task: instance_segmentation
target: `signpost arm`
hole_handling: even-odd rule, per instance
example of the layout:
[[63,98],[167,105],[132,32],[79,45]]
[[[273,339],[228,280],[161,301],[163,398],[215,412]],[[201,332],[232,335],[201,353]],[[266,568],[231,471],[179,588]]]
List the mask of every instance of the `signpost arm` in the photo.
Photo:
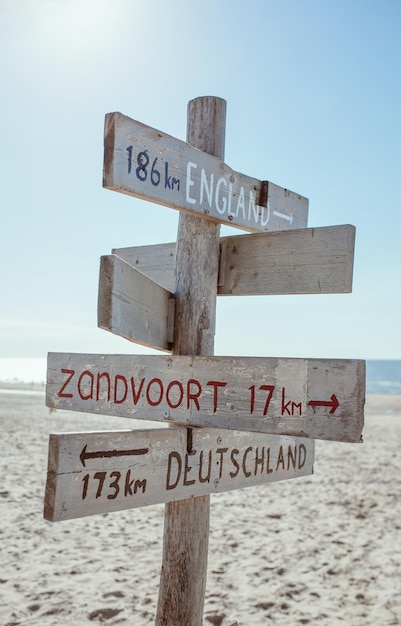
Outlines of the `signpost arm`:
[[[165,516],[163,557],[156,622],[157,626],[202,626],[207,564],[210,506],[210,495],[166,503]],[[220,225],[200,217],[181,213],[178,227],[175,278],[175,292],[176,306],[173,354],[213,356],[214,344]],[[199,149],[224,160],[226,102],[220,98],[202,97],[190,101],[188,105],[187,142]]]

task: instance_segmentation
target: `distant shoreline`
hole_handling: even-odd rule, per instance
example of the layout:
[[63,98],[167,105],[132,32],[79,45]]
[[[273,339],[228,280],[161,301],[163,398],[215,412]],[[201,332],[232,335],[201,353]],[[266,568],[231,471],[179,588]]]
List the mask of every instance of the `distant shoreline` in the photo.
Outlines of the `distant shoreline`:
[[41,391],[45,392],[46,386],[46,382],[36,382],[34,381],[30,382],[16,381],[12,382],[6,381],[0,381],[0,390],[7,391],[7,390],[12,391],[25,391],[23,392],[31,391],[36,392]]

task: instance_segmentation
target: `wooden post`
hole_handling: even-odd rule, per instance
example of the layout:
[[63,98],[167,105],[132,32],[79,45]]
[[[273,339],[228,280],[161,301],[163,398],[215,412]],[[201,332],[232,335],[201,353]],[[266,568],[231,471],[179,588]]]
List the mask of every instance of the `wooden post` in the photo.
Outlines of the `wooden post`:
[[[203,612],[206,581],[209,531],[210,495],[165,504],[165,516],[163,556],[156,626],[202,626]],[[214,354],[214,345],[220,225],[196,216],[181,213],[178,227],[175,278],[175,291],[176,305],[173,354],[209,356]],[[224,160],[226,102],[220,98],[202,97],[188,102],[187,142],[199,149]],[[188,447],[192,446],[189,428],[188,433]]]

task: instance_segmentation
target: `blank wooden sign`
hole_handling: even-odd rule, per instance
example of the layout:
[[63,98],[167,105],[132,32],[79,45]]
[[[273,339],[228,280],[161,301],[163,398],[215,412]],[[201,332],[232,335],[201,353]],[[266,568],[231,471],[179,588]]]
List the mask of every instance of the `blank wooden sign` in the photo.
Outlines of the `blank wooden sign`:
[[[335,226],[225,237],[220,239],[220,264],[218,294],[224,296],[308,294],[348,293],[352,291],[355,231],[355,227],[350,225]],[[174,288],[175,243],[148,246],[114,249],[112,252],[172,292]]]
[[172,294],[141,272],[131,266],[116,255],[101,256],[98,303],[98,326],[120,336],[137,343],[162,350],[169,351],[173,342],[174,300]]

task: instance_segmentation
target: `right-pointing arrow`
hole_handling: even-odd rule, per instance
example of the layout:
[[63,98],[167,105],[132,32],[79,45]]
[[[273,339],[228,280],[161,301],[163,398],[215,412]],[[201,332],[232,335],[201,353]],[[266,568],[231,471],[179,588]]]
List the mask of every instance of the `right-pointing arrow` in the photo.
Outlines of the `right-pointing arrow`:
[[312,400],[307,403],[312,407],[331,407],[330,412],[330,414],[333,414],[336,410],[338,408],[339,404],[338,400],[335,394],[334,393],[331,397],[330,401],[316,400]]

